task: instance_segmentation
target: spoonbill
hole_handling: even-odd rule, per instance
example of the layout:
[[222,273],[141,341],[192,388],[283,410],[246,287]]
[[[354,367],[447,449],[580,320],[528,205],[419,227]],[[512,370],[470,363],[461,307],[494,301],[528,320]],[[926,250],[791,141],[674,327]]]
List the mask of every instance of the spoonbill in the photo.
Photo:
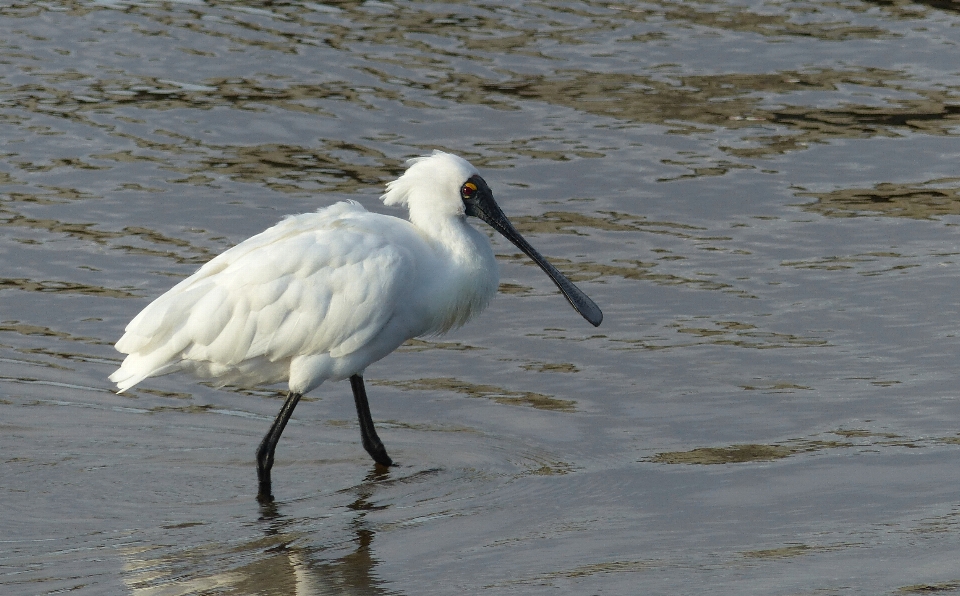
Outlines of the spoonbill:
[[498,267],[488,238],[467,222],[466,215],[482,219],[526,254],[551,278],[573,308],[595,327],[602,323],[602,313],[595,303],[537,252],[515,229],[495,201],[492,192],[476,168],[461,157],[435,150],[432,155],[410,159],[404,175],[389,183],[381,199],[386,206],[407,206],[410,220],[369,212],[355,201],[340,202],[312,213],[288,216],[278,224],[220,254],[144,308],[126,327],[115,348],[126,355],[119,369],[109,376],[121,393],[148,378],[183,370],[220,385],[255,386],[287,382],[288,391],[285,403],[257,449],[258,501],[272,502],[271,473],[276,445],[300,398],[326,381],[349,379],[356,404],[363,447],[378,465],[389,466],[393,463],[376,432],[363,381],[363,371],[413,337],[442,334],[465,323],[484,309],[498,289]]

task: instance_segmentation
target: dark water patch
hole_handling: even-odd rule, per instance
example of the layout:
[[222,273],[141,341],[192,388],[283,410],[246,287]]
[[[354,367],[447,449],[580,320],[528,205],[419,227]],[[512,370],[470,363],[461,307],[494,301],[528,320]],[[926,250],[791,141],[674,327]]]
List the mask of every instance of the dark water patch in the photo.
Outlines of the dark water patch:
[[915,1],[893,0],[864,0],[869,4],[875,4],[886,8],[890,8],[894,7],[903,10],[915,9],[917,5],[928,7],[950,13],[960,13],[960,8],[954,0],[919,0]]
[[576,365],[569,363],[530,362],[520,366],[525,370],[533,372],[548,372],[571,373],[576,373],[581,371]]
[[685,333],[705,338],[704,342],[696,342],[700,344],[711,344],[723,346],[733,346],[761,350],[785,348],[799,348],[822,347],[830,345],[827,340],[814,337],[806,337],[785,333],[778,333],[770,331],[755,330],[743,331],[738,330],[731,333],[730,328],[722,329],[698,327],[682,327],[676,325],[678,333]]
[[[192,399],[194,394],[182,392],[166,391],[138,386],[135,391],[131,391],[125,392],[125,394],[135,398],[137,393],[141,393],[158,397],[180,399]],[[121,363],[117,360],[117,367]]]
[[[728,292],[746,298],[753,298],[749,293],[737,289],[728,283],[700,278],[685,277],[669,273],[656,273],[652,271],[659,263],[615,259],[612,264],[584,262],[574,262],[563,258],[549,257],[549,261],[575,282],[590,281],[602,282],[604,277],[613,277],[633,281],[647,281],[664,286],[690,286],[696,289]],[[534,265],[526,255],[517,253],[509,255],[502,255],[501,258],[524,265]]]
[[914,584],[902,587],[897,590],[897,594],[928,594],[947,593],[960,591],[960,580],[952,580],[943,582]]
[[902,437],[894,433],[880,433],[872,431],[860,429],[839,429],[841,430],[832,431],[832,434],[836,434],[843,437],[852,438],[875,437],[883,439],[898,439]]
[[591,215],[573,212],[550,211],[534,216],[517,216],[510,219],[517,229],[526,234],[565,234],[588,235],[578,231],[578,228],[617,232],[631,232],[642,231],[651,233],[668,235],[683,239],[702,240],[730,240],[725,237],[699,236],[696,232],[705,230],[705,228],[681,223],[649,220],[645,217],[619,212],[600,212]]
[[498,403],[509,405],[521,405],[549,411],[572,412],[576,410],[576,401],[559,399],[541,393],[522,391],[513,391],[489,385],[471,383],[451,377],[441,378],[426,378],[407,380],[372,380],[372,384],[396,387],[405,391],[449,391],[472,397],[490,399]]
[[[119,358],[112,359],[98,355],[92,355],[80,353],[74,351],[58,350],[45,347],[35,347],[31,348],[19,347],[16,352],[32,355],[49,357],[59,361],[65,361],[83,363],[108,365],[109,366],[119,366],[120,362]],[[47,366],[61,370],[74,370],[71,368],[52,363],[47,363]],[[101,341],[94,342],[98,345],[105,346],[113,345],[111,341]]]
[[569,569],[553,571],[526,578],[485,586],[485,588],[492,588],[518,586],[549,586],[557,589],[557,580],[573,580],[613,574],[627,574],[644,572],[663,567],[665,562],[657,560],[614,560],[575,566]]
[[876,252],[842,256],[838,255],[811,258],[799,261],[789,261],[780,263],[781,267],[833,272],[840,272],[849,271],[865,277],[873,277],[894,274],[906,274],[915,269],[927,267],[924,257],[917,255],[908,255],[892,252]]
[[[812,107],[808,105],[794,105],[789,95],[765,98],[770,102],[787,104],[774,108],[757,107],[747,115],[730,116],[731,120],[741,120],[746,125],[767,123],[786,128],[786,133],[745,134],[741,140],[744,146],[724,146],[723,150],[734,156],[745,158],[765,158],[788,152],[808,149],[813,144],[825,143],[835,139],[896,137],[911,133],[919,133],[937,136],[953,136],[960,121],[960,110],[954,92],[929,89],[916,89],[909,83],[898,84],[883,77],[894,74],[870,70],[862,72],[863,80],[833,80],[831,86],[855,86],[873,90],[882,102],[882,106],[857,104],[852,96],[842,95],[835,100],[841,107]],[[886,93],[921,95],[919,99],[885,97]]]
[[813,390],[812,387],[786,382],[779,382],[766,385],[741,385],[741,388],[748,391],[760,391],[766,393],[792,393],[798,390],[803,391]]
[[880,448],[897,448],[918,449],[939,444],[956,444],[960,443],[948,439],[910,438],[893,433],[872,431],[863,429],[839,429],[825,434],[840,436],[844,440],[814,438],[810,439],[797,439],[771,444],[737,444],[725,447],[701,447],[686,451],[664,452],[640,461],[671,464],[706,465],[731,464],[759,461],[772,461],[786,458],[795,455],[816,452],[829,449],[857,448],[868,451]]
[[530,470],[526,473],[527,475],[544,476],[559,476],[571,473],[574,469],[572,465],[564,462],[556,462],[552,464],[544,464]]
[[[894,38],[899,36],[879,27],[858,25],[842,19],[834,21],[824,20],[811,21],[803,19],[814,10],[805,5],[780,6],[776,12],[769,11],[757,12],[752,6],[740,6],[720,2],[706,1],[689,4],[662,1],[636,6],[622,4],[600,5],[616,11],[625,18],[657,23],[662,19],[672,22],[725,31],[758,34],[765,36],[790,36],[811,37],[826,41]],[[856,10],[855,6],[844,9]],[[797,22],[802,19],[807,22]]]
[[711,447],[697,448],[689,451],[675,452],[662,452],[653,457],[646,460],[654,463],[712,465],[719,464],[740,463],[758,461],[770,461],[785,458],[797,452],[793,448],[777,445],[740,444],[727,447]]
[[865,12],[877,7],[885,13],[897,19],[914,20],[930,17],[930,12],[927,7],[944,10],[956,10],[953,0],[863,0],[860,7],[851,5],[850,9],[859,12]]
[[[189,240],[166,235],[142,226],[126,226],[120,231],[115,231],[100,229],[99,224],[82,222],[66,222],[54,219],[33,218],[8,209],[0,208],[0,227],[41,231],[99,245],[107,245],[114,249],[131,254],[166,258],[178,263],[195,264],[204,263],[217,254],[206,247],[193,245]],[[146,246],[138,246],[122,243],[122,241],[131,239],[144,242]],[[177,251],[152,248],[149,245],[158,245],[182,250]]]
[[[475,434],[480,432],[477,429],[460,425],[452,424],[445,425],[425,423],[416,423],[398,420],[385,420],[383,421],[378,421],[378,426],[383,425],[384,428],[397,428],[416,431],[429,432],[458,433],[470,433]],[[356,421],[329,421],[330,424],[345,426],[356,426]]]
[[827,257],[819,257],[802,261],[791,261],[779,263],[781,266],[802,269],[807,269],[827,271],[837,271],[846,270],[854,268],[855,264],[868,260],[867,258],[859,257],[851,257],[829,256]]
[[432,340],[427,340],[416,338],[407,341],[397,350],[403,352],[420,352],[434,349],[460,351],[482,350],[486,348],[471,345],[459,342]]
[[960,528],[960,512],[955,505],[950,511],[943,514],[923,518],[918,525],[913,528],[912,532],[919,535],[932,535],[945,534],[953,532]]
[[534,292],[534,288],[513,283],[505,282],[501,282],[498,287],[498,294],[518,295],[521,296],[530,295]]
[[776,548],[748,551],[741,553],[741,556],[750,559],[787,559],[809,554],[831,550],[831,547],[817,547],[804,544],[794,544]]
[[[960,121],[960,108],[951,92],[912,88],[895,82],[904,78],[903,72],[871,68],[857,70],[786,71],[767,74],[736,73],[708,75],[685,75],[666,72],[657,77],[615,73],[597,73],[558,71],[548,76],[529,77],[491,84],[475,81],[457,81],[457,88],[470,88],[472,83],[487,93],[513,96],[521,100],[533,99],[576,109],[583,112],[632,122],[669,125],[676,122],[728,129],[769,129],[771,124],[785,127],[790,133],[748,134],[742,139],[755,147],[720,147],[732,155],[752,158],[765,157],[808,148],[810,144],[826,142],[831,139],[894,135],[899,131],[917,130],[929,134],[950,134]],[[886,107],[854,104],[850,95],[840,93],[840,89],[849,85],[872,91],[882,97],[889,92],[922,95],[921,99],[885,99]],[[808,105],[771,107],[776,104],[789,104],[812,92],[836,93],[844,108],[812,108]],[[700,175],[710,175],[749,165],[728,163],[714,172],[704,171]],[[702,133],[699,129],[674,129],[679,133]]]
[[[960,106],[953,94],[925,91],[923,99],[911,100],[905,99],[889,100],[889,107],[846,105],[840,109],[827,109],[811,110],[805,107],[792,107],[771,112],[770,121],[786,125],[802,131],[800,142],[812,142],[835,138],[849,138],[859,135],[866,137],[892,135],[904,132],[920,132],[933,135],[944,135],[953,134],[960,123]],[[906,91],[906,89],[890,86],[894,89]]]
[[305,147],[273,144],[252,146],[226,147],[209,147],[219,155],[203,159],[192,171],[195,175],[211,171],[243,182],[260,184],[277,191],[286,192],[322,191],[336,193],[351,193],[361,189],[380,186],[396,166],[395,162],[387,159],[380,153],[358,145],[339,142],[328,142],[319,147]]
[[165,189],[156,187],[151,187],[145,186],[139,183],[124,183],[117,186],[115,190],[120,191],[145,192],[152,193],[160,193],[165,192]]
[[59,168],[69,168],[85,170],[104,170],[109,169],[105,166],[101,166],[88,163],[78,158],[55,158],[43,163],[37,163],[10,161],[20,169],[26,172],[47,172]]
[[174,412],[188,414],[201,414],[210,413],[215,410],[214,406],[210,404],[189,404],[191,405],[179,406],[172,406],[168,405],[160,406],[156,406],[149,409],[148,413],[152,414]]
[[755,559],[778,559],[791,558],[812,553],[821,549],[802,544],[797,544],[777,548],[749,551],[741,553],[743,557]]
[[524,334],[528,337],[539,338],[553,340],[558,340],[566,342],[587,342],[598,339],[607,339],[608,336],[604,334],[594,334],[587,336],[576,334],[567,335],[567,329],[547,327],[542,331],[531,331]]
[[157,163],[166,163],[166,161],[160,157],[151,155],[137,154],[132,150],[120,150],[112,152],[97,154],[93,156],[98,159],[115,162],[119,164],[128,164],[140,162]]
[[[142,408],[126,406],[108,405],[92,402],[86,402],[50,399],[39,399],[22,405],[29,407],[55,407],[89,409],[101,411],[128,414],[146,414],[150,411]],[[5,378],[4,381],[61,388],[80,391],[107,393],[113,392],[94,387],[88,387],[72,384],[47,381],[40,379],[16,378]]]
[[113,298],[139,298],[139,295],[122,290],[95,286],[74,282],[51,280],[33,280],[25,278],[12,279],[8,278],[0,278],[0,291],[10,289],[31,292],[101,296]]
[[[72,369],[62,366],[50,362],[35,360],[30,360],[18,358],[6,358],[0,357],[0,362],[17,365],[33,366],[68,371]],[[25,350],[18,350],[21,352],[25,352]]]
[[[65,222],[53,219],[42,219],[25,216],[0,208],[0,227],[18,228],[45,232],[90,243],[108,246],[113,249],[129,254],[163,258],[180,264],[203,264],[219,253],[204,246],[198,246],[185,239],[171,236],[140,226],[126,226],[120,231],[105,230],[98,228],[98,224]],[[125,241],[144,242],[139,246],[125,243]],[[180,250],[162,250],[152,246],[157,246]]]
[[[43,77],[49,84],[71,83],[69,90],[51,86],[43,87],[33,84],[9,89],[7,104],[27,112],[48,113],[52,110],[72,118],[82,117],[86,113],[109,113],[122,108],[135,108],[143,110],[164,111],[183,109],[196,109],[207,110],[222,107],[246,111],[261,112],[269,107],[330,118],[331,113],[319,104],[323,100],[335,100],[361,104],[368,102],[368,94],[359,92],[345,80],[327,80],[316,84],[286,81],[284,76],[274,76],[267,81],[250,78],[207,78],[197,83],[193,83],[128,74],[124,78],[80,79],[68,76],[69,71]],[[77,85],[78,79],[86,82],[82,87]]]
[[816,202],[802,205],[803,210],[829,217],[847,217],[880,216],[916,219],[933,219],[947,215],[960,215],[960,191],[955,186],[958,181],[954,179],[942,179],[916,184],[880,183],[869,189],[859,188],[848,188],[822,193],[797,192],[797,196],[817,198]]
[[14,333],[25,336],[37,336],[50,338],[54,338],[58,341],[67,341],[84,343],[94,345],[105,345],[104,340],[95,337],[81,336],[43,326],[23,322],[16,320],[5,320],[0,323],[0,333]]
[[538,160],[546,160],[564,162],[576,159],[598,159],[605,156],[604,152],[595,150],[581,140],[568,140],[560,138],[537,137],[530,139],[512,139],[503,141],[479,143],[477,147],[483,147],[492,152],[499,153],[510,158],[515,158],[520,156]]
[[720,345],[728,345],[745,348],[760,349],[825,347],[829,345],[828,340],[760,330],[752,325],[734,322],[715,322],[718,327],[698,327],[682,326],[682,322],[666,326],[675,327],[677,332],[696,336],[706,339],[705,343]]
[[77,200],[85,200],[89,199],[100,198],[90,193],[74,188],[58,187],[40,184],[35,187],[42,189],[47,192],[41,193],[32,193],[13,191],[6,192],[0,197],[0,201],[15,203],[30,203],[40,205],[54,205],[68,203]]
[[[830,343],[824,339],[763,330],[752,324],[738,321],[709,321],[697,319],[683,319],[676,321],[662,324],[661,328],[682,334],[679,339],[670,338],[660,335],[652,335],[641,338],[614,338],[610,340],[617,345],[616,350],[659,350],[691,347],[705,345],[717,345],[762,350],[792,348],[815,348],[830,347]],[[697,339],[691,342],[687,338],[692,336]]]

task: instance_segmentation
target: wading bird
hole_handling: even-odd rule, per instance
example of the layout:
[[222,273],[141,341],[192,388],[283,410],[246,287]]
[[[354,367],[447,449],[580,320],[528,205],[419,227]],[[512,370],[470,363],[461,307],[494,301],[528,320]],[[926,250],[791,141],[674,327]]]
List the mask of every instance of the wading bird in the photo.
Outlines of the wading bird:
[[603,317],[597,305],[523,239],[497,205],[489,188],[474,167],[458,156],[436,151],[431,155],[410,160],[404,175],[389,183],[381,198],[385,205],[407,206],[410,221],[367,211],[355,201],[340,202],[312,213],[290,216],[263,232],[222,253],[144,308],[127,326],[115,348],[128,356],[110,378],[122,392],[147,378],[184,370],[222,385],[253,386],[287,382],[289,391],[284,405],[256,451],[260,502],[272,502],[271,473],[276,445],[301,396],[327,381],[350,379],[356,405],[363,446],[378,465],[393,464],[375,430],[362,377],[365,369],[414,337],[439,334],[462,325],[482,311],[498,290],[498,268],[488,237],[467,223],[466,215],[481,218],[536,262],[558,287],[575,310],[596,327]]

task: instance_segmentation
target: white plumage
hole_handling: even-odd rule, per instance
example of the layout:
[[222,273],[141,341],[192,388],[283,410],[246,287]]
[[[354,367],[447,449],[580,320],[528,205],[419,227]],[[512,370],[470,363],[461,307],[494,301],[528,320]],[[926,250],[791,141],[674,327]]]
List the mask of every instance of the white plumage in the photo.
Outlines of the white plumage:
[[418,226],[398,218],[368,212],[356,202],[341,202],[313,213],[288,217],[278,224],[219,255],[145,308],[128,326],[116,348],[129,356],[110,378],[123,391],[150,377],[181,370],[224,384],[251,386],[289,381],[290,390],[304,394],[328,379],[341,380],[364,370],[367,365],[389,354],[410,337],[443,332],[462,324],[483,309],[495,293],[498,283],[497,267],[487,237],[463,222],[463,210],[457,186],[451,192],[461,209],[436,192],[419,192],[408,177],[427,167],[436,172],[440,164],[464,181],[476,172],[464,161],[451,155],[441,154],[416,162],[405,177],[391,184],[383,198],[386,204],[408,204],[412,215],[426,211],[427,225]]
[[365,446],[379,463],[391,462],[375,433],[362,384],[363,370],[413,337],[441,333],[461,325],[482,311],[497,291],[498,269],[488,238],[466,222],[466,215],[480,216],[538,262],[583,316],[597,326],[602,316],[596,305],[533,250],[506,220],[476,169],[463,159],[440,151],[411,161],[403,176],[388,184],[383,203],[408,207],[410,221],[369,212],[354,201],[340,202],[312,213],[292,216],[219,255],[150,304],[131,321],[115,347],[127,355],[120,368],[109,377],[122,392],[150,377],[183,370],[218,383],[248,386],[289,382],[290,398],[259,449],[260,499],[270,499],[269,472],[277,440],[299,397],[327,380],[352,379]]

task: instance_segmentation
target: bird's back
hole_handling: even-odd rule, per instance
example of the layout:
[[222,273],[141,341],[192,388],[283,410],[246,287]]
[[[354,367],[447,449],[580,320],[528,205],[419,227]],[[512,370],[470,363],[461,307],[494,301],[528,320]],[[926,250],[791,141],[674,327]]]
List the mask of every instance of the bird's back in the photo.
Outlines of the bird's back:
[[[348,357],[376,340],[389,345],[374,351],[388,353],[407,337],[381,337],[394,315],[411,300],[412,286],[431,261],[429,248],[408,221],[368,212],[356,203],[344,202],[310,214],[294,216],[224,252],[146,307],[127,327],[116,348],[129,356],[110,378],[123,391],[146,378],[184,369],[222,384],[255,385],[282,382],[290,377],[291,362],[306,355],[321,356],[332,362]],[[335,366],[327,372],[314,361],[309,376],[334,375]],[[325,379],[317,378],[308,382],[314,386]]]

